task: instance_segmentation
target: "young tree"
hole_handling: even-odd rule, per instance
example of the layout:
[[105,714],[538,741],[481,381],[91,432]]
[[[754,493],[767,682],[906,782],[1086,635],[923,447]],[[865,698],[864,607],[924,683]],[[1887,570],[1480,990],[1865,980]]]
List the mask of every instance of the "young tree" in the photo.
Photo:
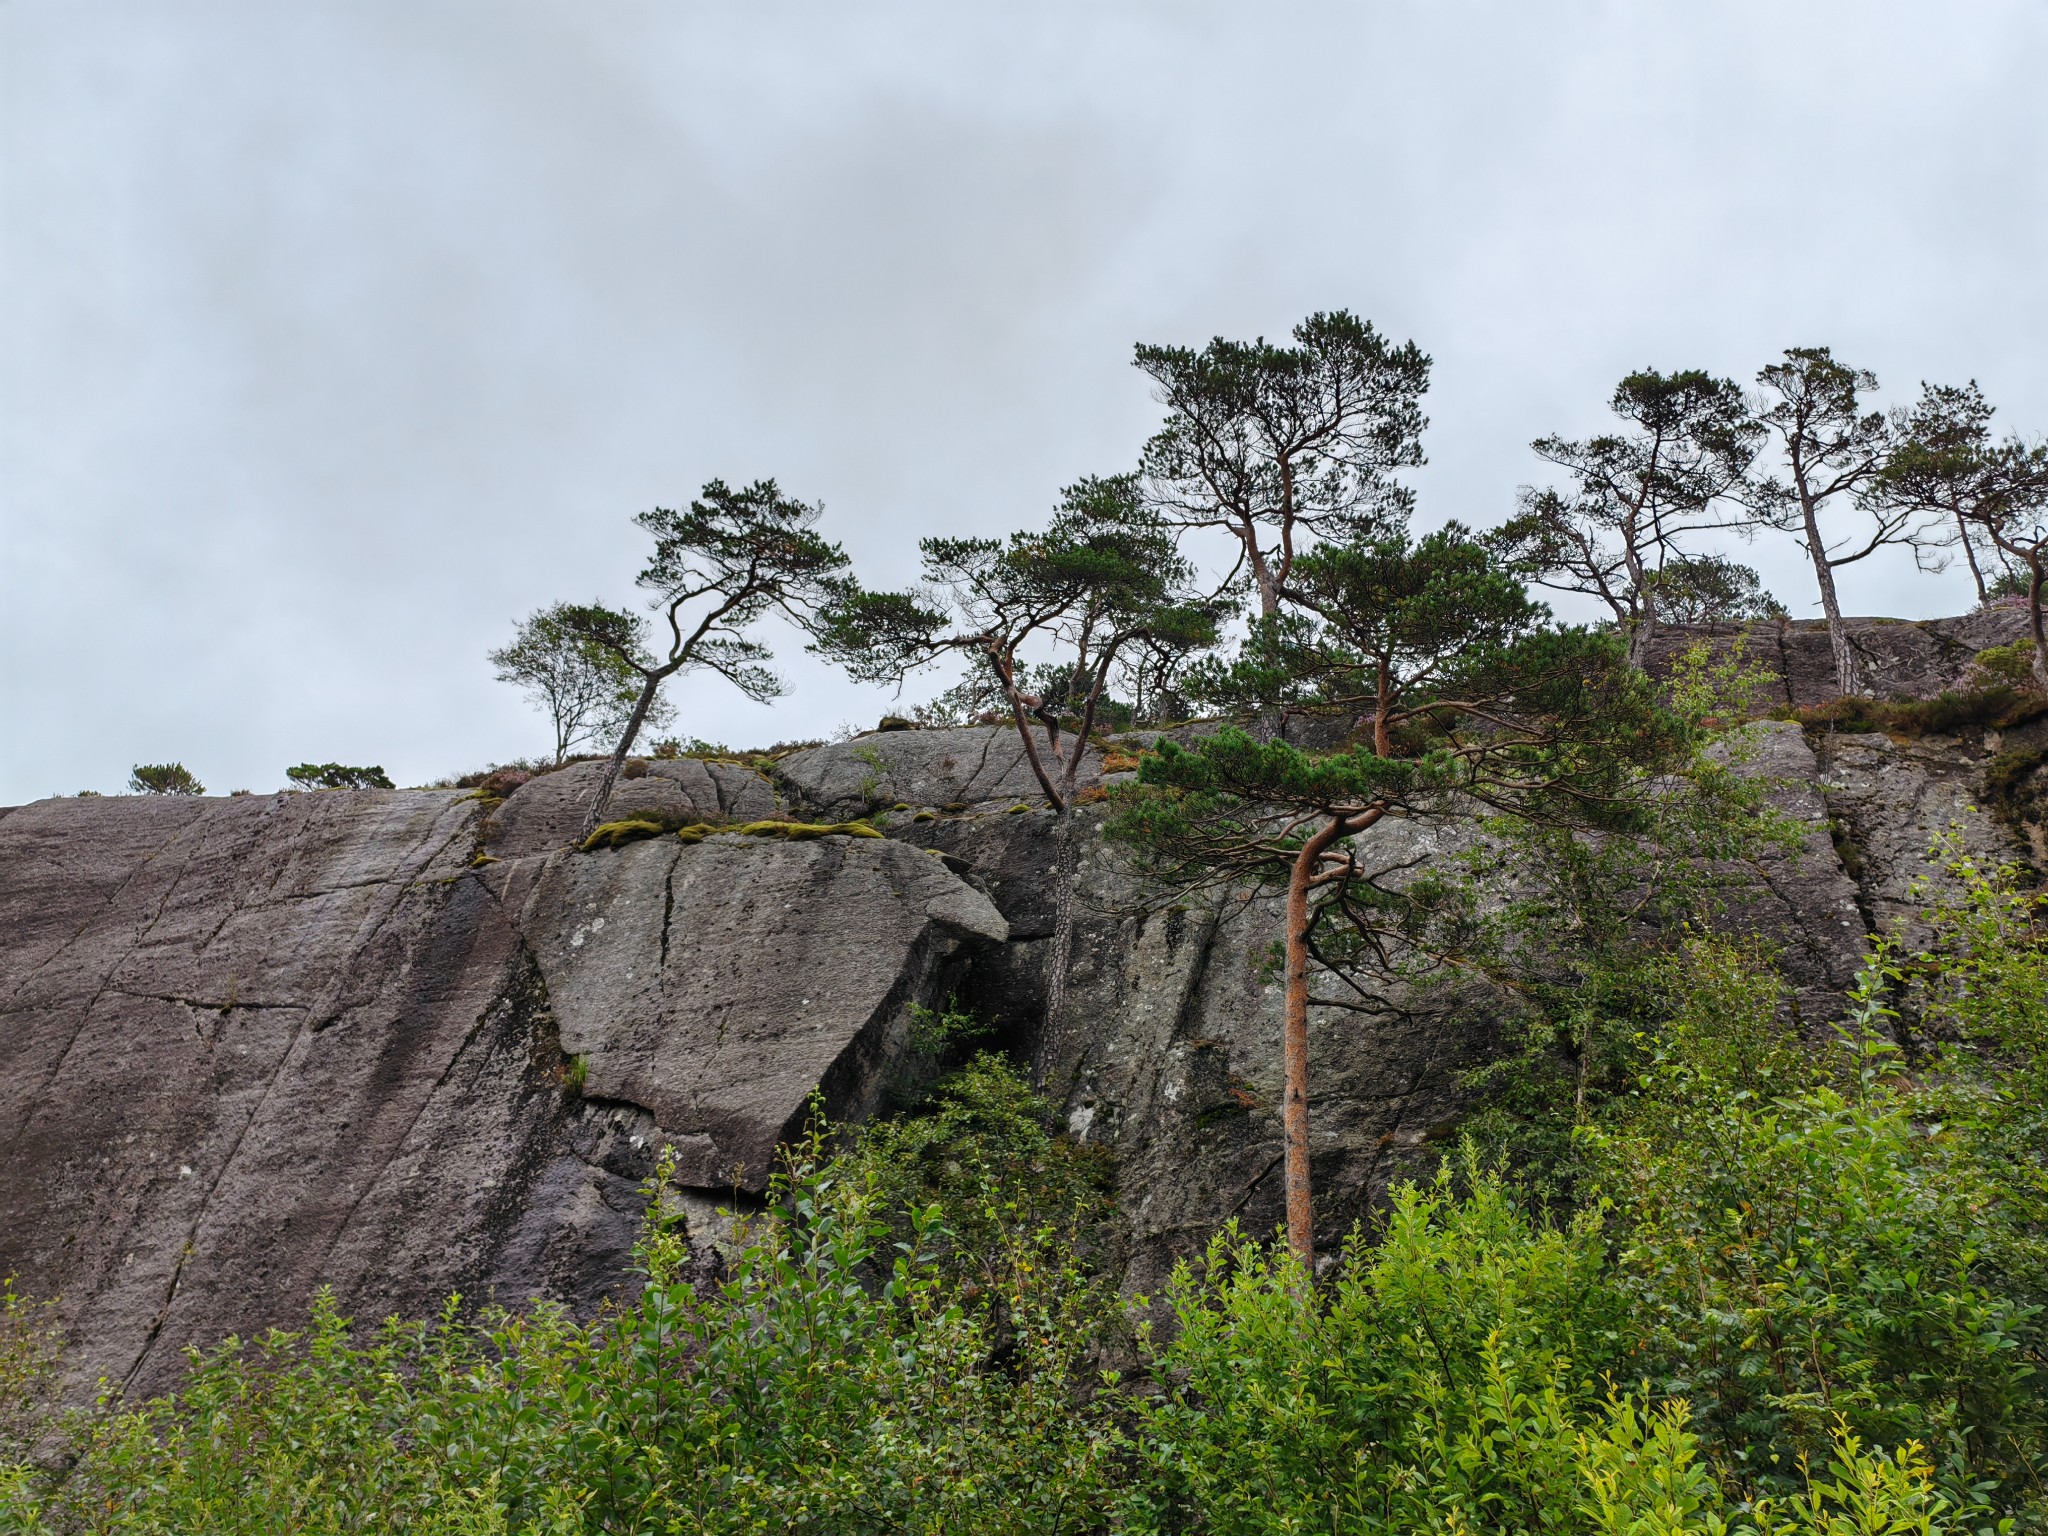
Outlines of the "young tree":
[[1796,534],[1816,572],[1841,694],[1858,692],[1858,674],[1838,598],[1835,572],[1888,546],[1906,545],[1921,557],[1928,547],[1922,510],[1873,493],[1892,446],[1891,427],[1883,411],[1864,409],[1863,395],[1878,388],[1874,374],[1836,361],[1828,348],[1788,348],[1783,362],[1767,366],[1757,376],[1766,393],[1757,403],[1756,419],[1778,439],[1787,478],[1767,478],[1749,488],[1751,514],[1766,525]]
[[635,522],[654,539],[655,549],[635,581],[652,594],[651,606],[667,623],[670,639],[666,652],[646,653],[640,617],[597,606],[565,606],[558,610],[568,633],[611,654],[640,678],[640,688],[586,813],[581,835],[586,840],[601,820],[631,746],[654,711],[660,687],[671,677],[699,670],[712,671],[762,703],[782,693],[782,682],[768,667],[773,652],[749,630],[772,611],[815,634],[821,609],[849,562],[840,547],[812,531],[823,509],[784,497],[771,478],[737,490],[713,479],[684,512],[661,508],[636,515]]
[[157,795],[203,795],[207,792],[199,779],[180,763],[173,762],[156,765],[137,765],[133,768],[128,788],[130,793]]
[[1988,424],[1993,411],[1974,382],[1962,387],[1924,385],[1919,403],[1895,419],[1896,442],[1877,479],[1874,496],[1907,510],[1918,510],[1954,527],[1946,541],[1962,546],[1981,602],[1989,602],[1996,585],[1987,581],[1980,549],[2005,567],[2000,583],[2016,575],[2028,598],[2034,645],[2032,671],[2037,685],[2048,690],[2048,636],[2043,622],[2044,540],[2048,538],[2043,509],[2048,507],[2048,446],[2026,443],[2014,435],[1995,443]]
[[1144,488],[1151,504],[1173,529],[1220,529],[1239,545],[1233,575],[1249,574],[1263,616],[1278,614],[1296,557],[1316,538],[1349,540],[1405,520],[1413,495],[1391,472],[1422,463],[1420,398],[1427,388],[1431,360],[1411,342],[1394,347],[1370,325],[1346,311],[1313,314],[1293,329],[1294,346],[1215,339],[1203,350],[1140,344],[1135,364],[1154,381],[1168,420],[1143,451]]
[[1666,567],[1686,558],[1683,541],[1699,532],[1741,525],[1741,515],[1727,501],[1754,459],[1762,431],[1751,420],[1739,386],[1696,369],[1664,374],[1644,369],[1622,379],[1609,403],[1629,429],[1577,442],[1550,435],[1531,444],[1537,455],[1570,475],[1570,491],[1523,489],[1521,514],[1496,536],[1529,565],[1540,585],[1596,597],[1607,606],[1636,666],[1642,666],[1657,631]]
[[[1223,607],[1194,593],[1192,567],[1176,550],[1172,531],[1141,498],[1135,476],[1089,478],[1067,488],[1046,530],[995,538],[930,538],[921,542],[927,590],[876,594],[845,583],[817,647],[862,680],[896,682],[952,653],[970,656],[1004,701],[1032,772],[1054,814],[1054,930],[1047,962],[1046,1030],[1034,1076],[1040,1087],[1059,1056],[1072,941],[1076,850],[1074,819],[1079,773],[1103,704],[1119,675],[1215,645]],[[1059,687],[1031,692],[1027,652],[1048,652]]]
[[[1649,684],[1611,637],[1534,628],[1542,611],[1488,579],[1469,608],[1458,604],[1460,591],[1475,591],[1427,541],[1412,558],[1437,570],[1402,578],[1378,552],[1351,562],[1327,555],[1332,589],[1347,589],[1354,602],[1333,606],[1329,622],[1362,630],[1329,642],[1335,696],[1357,697],[1360,677],[1371,678],[1376,718],[1372,741],[1322,757],[1229,729],[1185,749],[1167,741],[1143,758],[1138,787],[1123,794],[1113,829],[1170,877],[1191,884],[1250,880],[1284,885],[1283,1161],[1289,1243],[1305,1264],[1313,1259],[1314,1232],[1308,1134],[1308,1024],[1310,1007],[1334,1001],[1311,996],[1311,963],[1321,958],[1326,972],[1390,964],[1406,931],[1399,895],[1384,888],[1357,839],[1390,816],[1442,819],[1503,812],[1576,824],[1622,826],[1637,814],[1645,773],[1674,759],[1687,742],[1687,727],[1659,707]],[[1401,655],[1401,685],[1381,693],[1378,655]],[[1376,618],[1374,597],[1393,599],[1377,606],[1410,612],[1392,620]],[[1386,640],[1390,624],[1410,637],[1399,647]],[[1431,595],[1403,602],[1404,587]],[[1469,539],[1457,554],[1473,559]]]
[[[554,732],[553,761],[559,765],[579,744],[611,744],[630,719],[643,687],[643,674],[609,647],[589,638],[597,630],[633,635],[632,652],[646,661],[645,618],[592,604],[560,603],[538,610],[518,626],[513,642],[487,653],[499,680],[519,686],[551,719]],[[650,707],[643,726],[661,727],[673,719],[673,707],[659,697]]]
[[1390,967],[1413,931],[1400,894],[1385,888],[1360,838],[1388,816],[1439,819],[1506,815],[1623,828],[1639,815],[1649,775],[1690,749],[1690,727],[1658,706],[1651,683],[1629,664],[1618,638],[1536,628],[1493,640],[1493,618],[1482,618],[1469,644],[1447,626],[1439,640],[1449,661],[1409,698],[1405,741],[1397,734],[1390,757],[1366,743],[1322,757],[1229,729],[1185,749],[1167,740],[1144,758],[1134,791],[1124,791],[1112,829],[1168,878],[1191,885],[1250,881],[1284,886],[1284,1001],[1282,1126],[1288,1243],[1307,1265],[1315,1252],[1315,1209],[1309,1169],[1309,1009],[1336,1001],[1311,995],[1311,964],[1332,972]]
[[1981,605],[1992,596],[1983,558],[2000,553],[1972,514],[1988,492],[1995,494],[1996,474],[1989,422],[1994,411],[1974,381],[1962,387],[1927,385],[1923,380],[1921,397],[1912,408],[1893,413],[1893,446],[1875,481],[1875,493],[1888,500],[1936,514],[1952,526],[1947,538],[1961,548]]

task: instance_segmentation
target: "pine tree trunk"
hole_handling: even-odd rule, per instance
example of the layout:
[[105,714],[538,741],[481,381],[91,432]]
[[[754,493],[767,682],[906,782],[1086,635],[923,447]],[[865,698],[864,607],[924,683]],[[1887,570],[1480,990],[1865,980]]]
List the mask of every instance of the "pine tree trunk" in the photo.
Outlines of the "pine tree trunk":
[[645,720],[660,686],[660,677],[650,677],[645,680],[641,694],[625,728],[608,761],[599,785],[592,798],[577,839],[579,845],[588,840],[601,821],[615,787],[624,762]]
[[1310,882],[1320,858],[1343,829],[1342,819],[1331,820],[1303,845],[1290,871],[1285,914],[1285,992],[1283,1034],[1283,1098],[1282,1113],[1286,1223],[1290,1250],[1306,1272],[1313,1274],[1315,1247],[1308,1114],[1308,946]]
[[1645,670],[1650,646],[1657,630],[1656,606],[1648,575],[1632,548],[1626,563],[1632,587],[1636,595],[1636,611],[1627,633],[1627,654],[1630,665],[1638,671]]
[[1815,568],[1837,674],[1838,692],[1844,696],[1853,696],[1859,691],[1856,665],[1843,620],[1831,566],[1828,562],[1813,513],[1809,509],[1805,518],[1807,542]]
[[1627,657],[1629,664],[1638,671],[1645,671],[1651,645],[1657,631],[1656,621],[1653,612],[1646,610],[1631,629],[1628,636]]
[[1989,592],[1973,542],[1969,522],[1959,514],[1956,519],[1959,532],[1959,538],[1975,587],[1980,607],[1989,603]]
[[1043,1029],[1033,1076],[1035,1088],[1044,1092],[1051,1075],[1061,1067],[1064,1042],[1064,1024],[1073,936],[1076,871],[1076,818],[1071,803],[1055,809],[1053,878],[1054,924],[1046,962],[1046,999]]
[[2034,643],[2031,672],[2035,685],[2048,692],[2048,621],[2044,621],[2044,584],[2048,584],[2048,573],[2044,568],[2041,555],[2030,556],[2029,617]]

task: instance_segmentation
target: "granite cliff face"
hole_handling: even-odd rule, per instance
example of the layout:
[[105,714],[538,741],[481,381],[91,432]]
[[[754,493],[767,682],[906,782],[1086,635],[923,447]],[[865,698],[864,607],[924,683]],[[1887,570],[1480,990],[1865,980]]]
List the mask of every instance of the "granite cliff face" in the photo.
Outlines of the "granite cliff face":
[[[584,856],[538,832],[549,795],[516,815],[517,796],[494,813],[455,793],[372,791],[206,800],[43,801],[0,817],[0,1272],[63,1300],[83,1371],[153,1389],[174,1378],[183,1347],[298,1319],[322,1283],[358,1315],[431,1308],[451,1290],[512,1303],[550,1295],[587,1309],[623,1276],[657,1142],[676,1144],[685,1178],[729,1195],[763,1187],[776,1142],[796,1129],[816,1088],[836,1116],[869,1111],[901,1051],[909,1005],[933,992],[954,950],[1007,937],[996,908],[934,856],[886,839],[652,841]],[[677,782],[653,775],[632,785],[637,798],[670,795]]]
[[[616,810],[732,820],[872,816],[888,837],[657,839],[586,854],[567,849],[594,766],[536,777],[496,805],[450,792],[370,791],[231,798],[42,801],[0,816],[0,1272],[63,1302],[81,1371],[153,1390],[174,1380],[183,1347],[299,1320],[320,1284],[357,1316],[427,1312],[453,1290],[514,1305],[549,1296],[586,1311],[625,1279],[643,1179],[666,1143],[701,1212],[758,1191],[816,1089],[834,1116],[860,1116],[882,1102],[906,1059],[909,1005],[957,995],[1022,1050],[1036,1043],[1050,912],[1051,825],[1012,733],[979,729],[888,732],[783,758],[772,781],[739,764],[659,761],[621,784]],[[1087,810],[1071,1024],[1052,1080],[1074,1134],[1115,1150],[1132,1288],[1149,1290],[1230,1215],[1259,1230],[1279,1220],[1277,909],[1268,899],[1159,905],[1099,837]],[[1853,975],[1871,926],[1909,918],[1928,840],[1958,820],[1972,846],[2001,858],[2040,847],[2036,764],[2048,753],[2048,721],[2006,731],[1907,741],[1760,725],[1754,761],[1807,830],[1803,854],[1768,866],[1736,918],[1779,944],[1804,1016],[1825,1020]],[[1497,1045],[1487,1009],[1389,993],[1378,1011],[1319,1021],[1312,1040],[1312,1122],[1323,1241],[1331,1244],[1396,1178],[1428,1167],[1465,1106],[1458,1077]],[[1975,650],[2014,638],[2012,615],[1935,625],[1877,626],[1893,672],[1922,694],[1965,683]],[[1800,626],[1769,626],[1786,695],[1802,703],[1826,641]],[[1425,829],[1392,824],[1375,845],[1388,862],[1436,851]]]

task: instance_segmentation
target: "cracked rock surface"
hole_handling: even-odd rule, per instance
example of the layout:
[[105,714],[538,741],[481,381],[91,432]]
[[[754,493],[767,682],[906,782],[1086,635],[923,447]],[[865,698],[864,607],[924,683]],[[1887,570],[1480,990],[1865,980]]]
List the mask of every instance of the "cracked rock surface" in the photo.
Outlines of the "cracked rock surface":
[[[1258,892],[1165,906],[1135,882],[1099,835],[1100,813],[1085,807],[1069,1025],[1056,1048],[1049,1086],[1075,1136],[1112,1149],[1126,1230],[1126,1288],[1155,1294],[1176,1260],[1196,1253],[1225,1218],[1257,1233],[1280,1223],[1280,992],[1272,958],[1282,930],[1279,900]],[[1763,938],[1778,954],[1801,1026],[1822,1032],[1835,1018],[1865,954],[1871,921],[1903,909],[1906,885],[1924,868],[1925,831],[1965,813],[1989,752],[1969,742],[1927,740],[1905,748],[1882,738],[1810,738],[1796,723],[1760,722],[1750,730],[1744,770],[1770,779],[1775,807],[1804,828],[1797,848],[1728,874],[1726,925]],[[1460,1079],[1498,1049],[1499,1011],[1486,997],[1385,989],[1351,1009],[1320,1009],[1311,1020],[1311,1130],[1320,1248],[1331,1252],[1397,1180],[1432,1171],[1471,1101]],[[1017,814],[999,797],[921,820],[909,813],[882,818],[892,836],[944,851],[988,891],[1010,925],[1010,943],[976,952],[960,998],[1022,1053],[1039,1048],[1051,904],[1052,816],[1041,807]],[[1388,821],[1372,835],[1386,866],[1451,851],[1459,834]],[[867,737],[898,747],[898,761],[981,762],[967,730]],[[828,786],[851,779],[856,743],[812,749],[804,780]],[[2013,837],[1988,816],[1965,815],[1970,846],[2013,851]]]
[[[478,805],[453,792],[371,791],[208,799],[117,798],[43,801],[0,814],[0,1264],[30,1294],[61,1297],[74,1377],[157,1391],[177,1380],[185,1347],[303,1322],[313,1289],[326,1284],[358,1319],[430,1312],[452,1291],[516,1305],[546,1295],[586,1311],[624,1280],[641,1204],[638,1188],[663,1141],[678,1146],[685,1177],[755,1189],[814,1088],[836,1116],[867,1112],[901,1049],[908,1003],[927,1000],[942,964],[961,941],[998,942],[1007,930],[989,902],[928,853],[875,839],[649,841],[587,855],[554,849],[477,866]],[[566,1067],[586,1057],[582,1095]]]
[[[1966,689],[1982,681],[1972,675],[1978,651],[2024,639],[2029,633],[2024,609],[2003,607],[1956,617],[1914,621],[1881,618],[1845,619],[1846,635],[1855,654],[1864,691],[1879,699],[1932,697],[1944,691]],[[1767,674],[1766,702],[1791,706],[1817,705],[1838,697],[1837,676],[1824,620],[1757,621],[1740,625],[1694,625],[1665,629],[1653,640],[1648,665],[1652,671],[1662,670],[1695,641],[1707,640],[1716,656],[1725,658],[1739,640],[1745,661]]]

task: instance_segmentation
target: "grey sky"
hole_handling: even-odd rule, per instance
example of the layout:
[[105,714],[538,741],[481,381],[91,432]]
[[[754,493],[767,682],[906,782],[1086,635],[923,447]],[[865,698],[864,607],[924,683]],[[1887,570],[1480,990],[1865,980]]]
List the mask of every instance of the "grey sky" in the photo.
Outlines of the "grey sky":
[[[0,40],[0,803],[121,783],[136,760],[182,759],[214,789],[271,789],[301,759],[382,762],[402,784],[545,749],[547,730],[482,659],[523,613],[554,597],[627,596],[640,553],[631,513],[685,500],[705,478],[770,476],[827,506],[828,525],[875,580],[909,576],[920,534],[1024,525],[1076,475],[1127,468],[1158,415],[1129,359],[1132,343],[1281,333],[1308,310],[1349,306],[1435,356],[1423,513],[1496,522],[1534,471],[1530,437],[1595,428],[1616,377],[1634,366],[1703,366],[1747,378],[1786,345],[1828,343],[1906,399],[1921,380],[1979,379],[2010,428],[2047,431],[2048,7],[2026,4],[1837,4],[980,5],[544,3],[6,0]],[[791,695],[765,709],[702,677],[677,689],[682,731],[746,745],[873,721],[883,696],[847,686],[790,649]],[[1915,575],[1908,562],[1847,574],[1851,610],[1923,617],[1965,606],[1964,579]],[[1797,614],[1815,611],[1796,550],[1782,540],[1745,553]]]

